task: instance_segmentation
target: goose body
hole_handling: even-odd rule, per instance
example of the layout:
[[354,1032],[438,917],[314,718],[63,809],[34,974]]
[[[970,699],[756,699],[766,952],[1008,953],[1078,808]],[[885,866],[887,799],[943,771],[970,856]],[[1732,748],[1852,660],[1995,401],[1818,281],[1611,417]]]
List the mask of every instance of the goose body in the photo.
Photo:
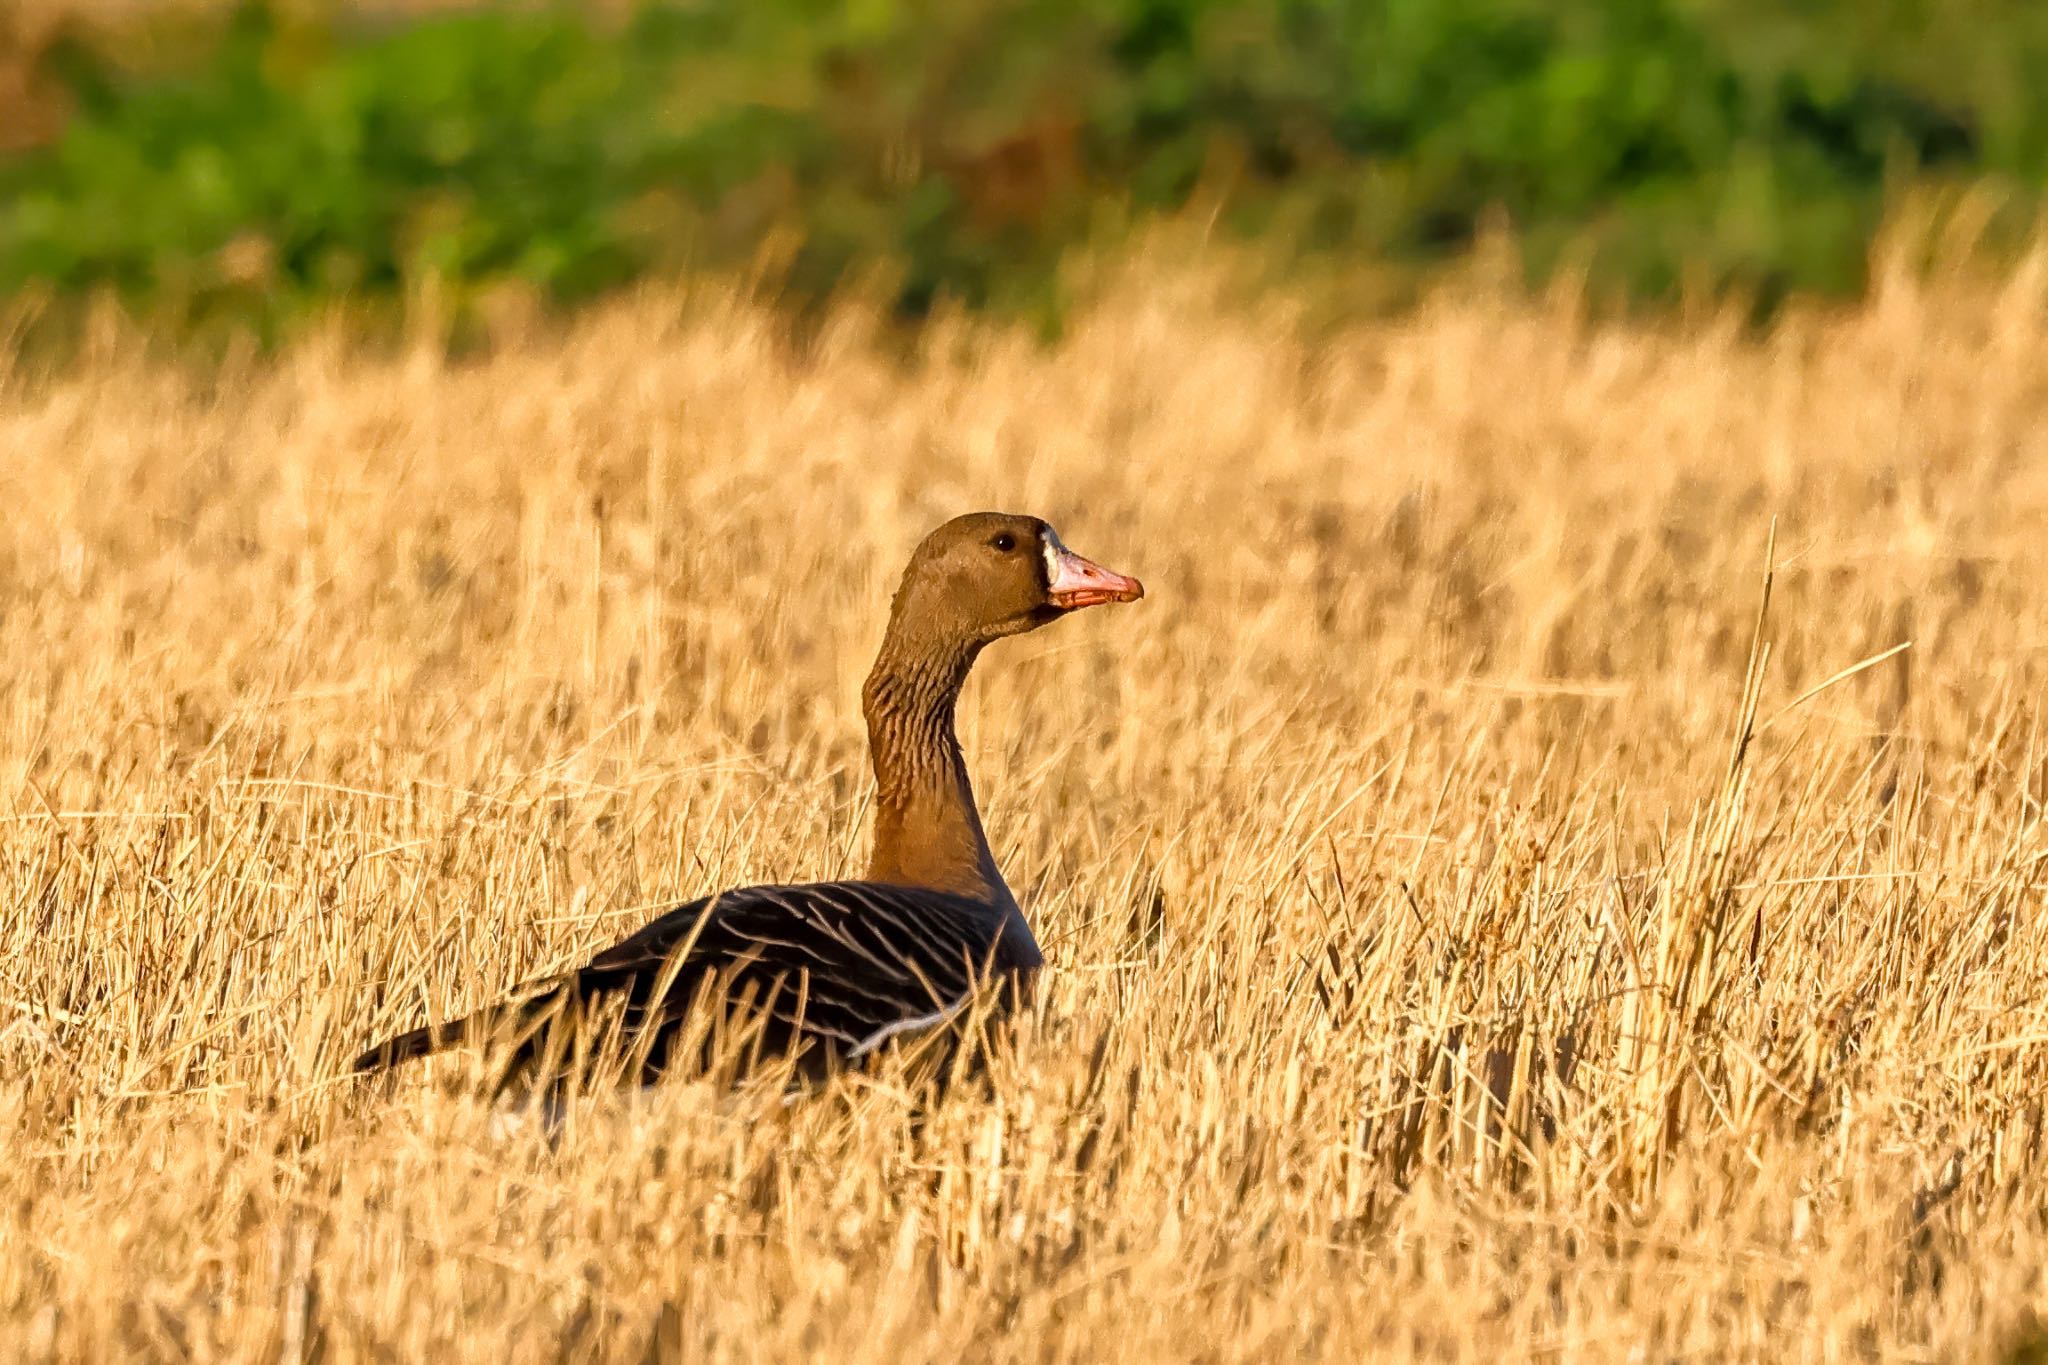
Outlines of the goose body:
[[741,887],[677,907],[572,971],[533,984],[465,1019],[404,1032],[362,1055],[356,1068],[369,1071],[466,1042],[501,1042],[504,1082],[545,1069],[550,1049],[565,1046],[550,1027],[595,1021],[611,1010],[639,1080],[653,1080],[684,1059],[674,1053],[678,1042],[691,1037],[691,1010],[711,992],[744,1007],[759,1035],[747,1050],[771,1057],[793,1056],[811,1076],[866,1056],[894,1036],[943,1023],[969,1002],[977,986],[1006,979],[1024,987],[1043,959],[1020,913],[954,893],[864,881]]
[[752,1058],[791,1058],[800,1074],[816,1076],[866,1057],[893,1038],[944,1024],[986,987],[1000,987],[998,1007],[1018,999],[1043,961],[1037,944],[988,847],[952,722],[958,692],[981,649],[993,640],[1042,626],[1076,609],[1141,597],[1142,585],[1072,554],[1037,518],[983,512],[953,519],[927,537],[907,567],[863,701],[877,786],[874,847],[865,879],[736,888],[678,906],[575,969],[535,981],[465,1018],[403,1032],[362,1053],[355,1069],[371,1072],[454,1046],[493,1044],[502,1058],[501,1086],[523,1076],[553,1087],[567,1079],[600,1032],[642,1082],[709,1059],[718,1042],[716,1024],[744,1016]]

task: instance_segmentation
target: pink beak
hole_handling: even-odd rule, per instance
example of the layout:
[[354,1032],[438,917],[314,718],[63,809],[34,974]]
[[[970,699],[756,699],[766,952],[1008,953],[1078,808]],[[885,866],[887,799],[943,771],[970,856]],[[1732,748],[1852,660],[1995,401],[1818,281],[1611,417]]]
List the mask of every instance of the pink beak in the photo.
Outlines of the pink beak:
[[1048,531],[1046,549],[1048,565],[1048,597],[1053,605],[1066,610],[1071,610],[1114,602],[1132,602],[1144,596],[1143,586],[1137,579],[1114,572],[1070,551]]

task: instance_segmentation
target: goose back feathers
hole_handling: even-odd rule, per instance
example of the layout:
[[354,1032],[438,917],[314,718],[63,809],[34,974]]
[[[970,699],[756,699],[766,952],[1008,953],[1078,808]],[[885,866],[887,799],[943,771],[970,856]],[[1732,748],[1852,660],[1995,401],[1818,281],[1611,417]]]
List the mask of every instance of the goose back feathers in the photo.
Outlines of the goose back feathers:
[[[363,1055],[358,1069],[375,1069],[462,1043],[495,1044],[501,1084],[541,1071],[549,1054],[576,1046],[557,1032],[585,1029],[610,1010],[637,1079],[650,1081],[678,1063],[707,1065],[718,1041],[710,1029],[688,1029],[691,1007],[709,998],[729,1002],[758,1032],[748,1051],[796,1058],[800,1072],[814,1077],[838,1063],[857,1061],[900,1033],[945,1022],[967,1002],[977,984],[990,977],[1027,979],[1043,958],[1019,914],[967,897],[933,890],[860,881],[745,887],[680,906],[571,972],[533,984],[506,1000],[458,1021],[403,1033]],[[681,1058],[674,1049],[687,1039],[700,1043],[700,1055]]]
[[1074,554],[1037,518],[985,512],[953,519],[924,539],[906,569],[863,701],[877,786],[874,846],[865,879],[733,889],[672,909],[579,968],[530,983],[466,1018],[404,1032],[362,1053],[355,1069],[370,1072],[457,1045],[492,1044],[502,1062],[500,1085],[524,1077],[555,1087],[590,1050],[588,1034],[606,1029],[641,1080],[706,1061],[719,1023],[743,1014],[754,1029],[752,1055],[793,1058],[799,1072],[812,1077],[868,1056],[893,1037],[943,1024],[987,985],[1006,984],[996,1004],[1014,1003],[1043,962],[1037,945],[988,847],[953,724],[958,693],[980,650],[997,639],[1039,627],[1083,607],[1138,599],[1142,586]]

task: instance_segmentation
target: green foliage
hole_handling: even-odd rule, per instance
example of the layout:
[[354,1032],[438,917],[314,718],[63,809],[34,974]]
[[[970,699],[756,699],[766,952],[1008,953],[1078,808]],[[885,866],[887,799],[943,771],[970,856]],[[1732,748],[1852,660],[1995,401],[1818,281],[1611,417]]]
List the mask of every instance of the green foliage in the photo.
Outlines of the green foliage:
[[1035,311],[1052,308],[1059,253],[1146,212],[1179,210],[1200,194],[1236,229],[1331,259],[1427,261],[1464,246],[1491,211],[1506,213],[1539,273],[1577,252],[1601,283],[1654,299],[1688,272],[1761,292],[1854,288],[1887,188],[1942,174],[2037,184],[2048,160],[2048,15],[1990,0],[1933,10],[1917,0],[1814,0],[1793,10],[1758,0],[999,0],[701,0],[652,4],[610,27],[570,10],[478,10],[377,29],[243,8],[188,60],[143,74],[76,47],[52,62],[76,109],[54,143],[0,166],[0,292],[41,281],[67,292],[111,283],[133,301],[188,319],[222,315],[271,324],[338,296],[376,298],[431,279],[458,302],[507,283],[566,301],[657,271],[757,262],[765,241],[796,244],[776,259],[793,294],[819,297],[857,268],[891,268],[907,313],[943,295]]

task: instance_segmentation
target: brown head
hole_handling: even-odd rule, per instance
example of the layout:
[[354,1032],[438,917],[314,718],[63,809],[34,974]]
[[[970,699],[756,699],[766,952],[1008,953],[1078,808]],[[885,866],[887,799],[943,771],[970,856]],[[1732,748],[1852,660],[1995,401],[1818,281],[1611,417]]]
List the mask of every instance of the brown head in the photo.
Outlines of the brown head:
[[905,571],[892,612],[892,626],[914,626],[932,641],[966,646],[971,651],[993,640],[1035,629],[1085,607],[1138,600],[1144,593],[1138,580],[1110,571],[1068,550],[1047,522],[1027,515],[985,512],[958,516],[932,531],[916,549]]

